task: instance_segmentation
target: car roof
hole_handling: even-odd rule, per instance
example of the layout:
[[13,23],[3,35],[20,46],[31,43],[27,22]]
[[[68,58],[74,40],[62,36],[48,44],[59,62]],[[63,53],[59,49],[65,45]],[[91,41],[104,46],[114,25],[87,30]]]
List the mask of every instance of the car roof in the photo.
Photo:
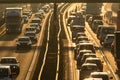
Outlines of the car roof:
[[30,38],[27,36],[21,36],[23,37],[19,37],[18,39],[23,38]]
[[91,58],[87,58],[86,61],[89,60],[100,60],[100,58],[96,57],[97,58],[89,57]]
[[108,73],[106,72],[92,72],[91,75],[108,75]]
[[81,65],[84,66],[96,66],[96,67],[98,66],[94,63],[85,63]]
[[80,43],[80,45],[93,45],[93,43],[89,42],[91,43],[86,42],[84,43]]
[[88,52],[86,53],[91,52],[92,52],[92,50],[81,50],[78,52]]
[[16,57],[3,57],[0,59],[16,59]]
[[42,20],[40,18],[36,17],[35,17],[31,20]]
[[87,56],[88,54],[88,56],[92,55],[96,56],[96,54],[92,53],[85,53],[87,54],[83,54],[83,56]]
[[0,64],[0,68],[10,68],[10,66]]

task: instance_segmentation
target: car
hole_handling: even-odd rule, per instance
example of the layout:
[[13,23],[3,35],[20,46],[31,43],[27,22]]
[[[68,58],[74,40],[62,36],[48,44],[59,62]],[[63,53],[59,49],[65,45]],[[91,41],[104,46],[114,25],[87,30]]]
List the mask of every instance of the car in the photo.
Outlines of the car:
[[0,64],[6,66],[10,66],[11,71],[11,75],[14,76],[18,76],[20,72],[20,66],[19,61],[15,58],[17,57],[2,57],[0,61]]
[[29,19],[30,18],[26,15],[23,15],[24,23],[27,23]]
[[97,58],[89,57],[91,58],[86,58],[85,63],[93,63],[97,65],[100,71],[103,71],[103,65],[101,60],[99,59],[101,58],[95,57]]
[[72,39],[76,42],[76,40],[77,40],[79,36],[85,36],[87,35],[83,32],[78,32],[75,37],[75,38]]
[[85,13],[81,11],[77,11],[76,14],[77,17],[79,17],[83,18],[83,13]]
[[11,72],[10,66],[8,66],[0,65],[0,80],[11,80],[11,75],[12,77]]
[[95,53],[87,53],[83,54],[82,58],[81,56],[80,67],[84,62],[85,64],[85,60],[88,58],[93,57],[91,58],[96,58],[97,57]]
[[99,37],[100,41],[100,45],[101,43],[103,46],[103,42],[107,34],[114,34],[115,28],[113,25],[106,25],[103,27],[101,27],[100,31],[99,35],[100,33]]
[[36,14],[35,12],[35,17],[37,17],[41,19],[44,19],[45,18],[45,14],[41,12],[37,12]]
[[25,36],[21,37],[20,37],[16,40],[17,50],[22,49],[31,49],[31,45],[32,43],[29,37]]
[[97,73],[99,70],[96,64],[90,63],[84,63],[81,67],[81,69],[79,71],[79,75],[80,79],[78,80],[82,80],[86,78],[89,78],[91,73],[96,71]]
[[91,15],[88,19],[88,21],[87,21],[90,27],[91,27],[92,21],[92,17]]
[[82,18],[78,16],[77,16],[74,18],[75,19],[71,21],[70,26],[71,28],[71,26],[76,25],[85,26],[85,18]]
[[93,43],[85,42],[87,43],[80,43],[78,48],[78,52],[81,50],[91,50],[94,54],[95,52],[95,45],[94,47]]
[[98,25],[103,25],[103,21],[101,20],[94,20],[91,27],[94,32],[97,30]]
[[84,54],[88,53],[92,54],[96,54],[94,53],[90,50],[81,50],[77,53],[79,54],[76,54],[77,67],[79,70],[81,66],[81,58],[82,58]]
[[104,40],[103,45],[105,47],[111,47],[111,45],[114,39],[114,34],[107,34]]
[[85,31],[85,27],[84,26],[76,25],[72,25],[70,28],[70,29],[72,33],[72,39],[73,41],[75,37],[78,32],[84,32]]
[[77,37],[77,38],[75,42],[77,45],[79,42],[80,41],[84,41],[82,40],[86,41],[84,40],[89,41],[87,36],[81,36]]
[[99,39],[100,31],[101,28],[105,26],[103,25],[98,25],[98,26],[95,33],[96,33],[98,39]]
[[89,75],[93,78],[102,78],[102,80],[111,80],[113,78],[108,76],[110,75],[106,72],[93,72]]
[[36,29],[36,33],[39,33],[41,29],[41,25],[40,25],[37,23],[32,23],[31,22],[30,27],[32,27]]
[[88,19],[94,15],[90,14],[86,14],[86,20],[88,23]]
[[77,17],[72,15],[68,17],[67,22],[67,26],[70,26],[71,21],[75,19]]
[[29,27],[25,28],[25,33],[23,34],[26,34],[28,32],[32,32],[36,33],[36,28],[34,27]]
[[41,19],[37,17],[34,17],[31,21],[30,23],[36,23],[41,24]]
[[47,12],[45,13],[49,12],[50,8],[51,7],[47,4],[43,6],[42,5],[42,10],[44,10],[44,12]]
[[36,33],[31,31],[27,32],[24,34],[24,35],[28,37],[29,37],[32,42],[32,43],[36,43],[37,41]]
[[28,16],[29,19],[31,17],[31,13],[28,11],[23,11],[23,15],[24,15]]

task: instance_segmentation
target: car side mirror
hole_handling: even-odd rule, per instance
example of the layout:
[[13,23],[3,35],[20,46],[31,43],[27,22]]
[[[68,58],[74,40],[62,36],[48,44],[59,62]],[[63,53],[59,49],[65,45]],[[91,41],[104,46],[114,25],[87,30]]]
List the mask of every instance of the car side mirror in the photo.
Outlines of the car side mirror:
[[104,61],[100,61],[103,63],[104,63]]
[[110,79],[113,79],[113,77],[110,77]]

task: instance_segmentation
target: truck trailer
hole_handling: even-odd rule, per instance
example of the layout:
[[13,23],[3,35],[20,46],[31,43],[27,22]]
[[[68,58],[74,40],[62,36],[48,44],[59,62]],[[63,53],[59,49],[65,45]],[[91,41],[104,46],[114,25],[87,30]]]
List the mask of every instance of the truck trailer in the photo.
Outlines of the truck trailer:
[[9,7],[5,9],[5,14],[4,14],[6,26],[6,33],[21,33],[22,29],[22,28],[24,21],[22,17],[23,13],[23,11],[21,7]]

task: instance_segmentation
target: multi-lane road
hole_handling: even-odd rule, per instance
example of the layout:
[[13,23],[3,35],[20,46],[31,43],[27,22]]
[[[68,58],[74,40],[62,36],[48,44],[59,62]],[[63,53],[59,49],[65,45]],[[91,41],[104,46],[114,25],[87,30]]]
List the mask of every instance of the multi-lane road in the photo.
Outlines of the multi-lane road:
[[[72,58],[74,58],[74,52],[73,47],[75,46],[71,39],[71,32],[68,26],[66,26],[66,19],[68,15],[66,17],[66,12],[70,12],[68,11],[76,8],[76,6],[79,6],[79,9],[82,3],[75,3],[73,4],[61,4],[58,9],[60,13],[58,13],[58,25],[56,25],[60,28],[55,28],[59,30],[53,30],[54,31],[56,31],[55,35],[54,34],[54,32],[50,32],[53,31],[49,29],[54,29],[52,22],[49,21],[53,19],[51,19],[53,15],[53,11],[52,9],[47,13],[45,17],[42,21],[42,28],[40,32],[40,33],[37,34],[38,42],[32,45],[32,49],[28,51],[17,51],[16,48],[16,42],[17,38],[24,35],[25,28],[28,27],[29,27],[29,23],[30,21],[34,16],[34,14],[32,14],[32,16],[29,20],[29,22],[23,25],[23,29],[21,34],[18,35],[14,34],[6,34],[6,32],[4,30],[0,35],[0,58],[5,56],[10,57],[16,57],[20,63],[20,73],[16,79],[17,80],[29,80],[33,79],[30,77],[36,76],[33,74],[37,74],[38,75],[36,79],[35,77],[34,79],[45,80],[45,79],[49,80],[53,80],[54,77],[54,80],[79,80],[79,71],[76,67],[76,61]],[[103,62],[104,67],[104,71],[108,72],[110,75],[110,77],[113,77],[113,80],[119,80],[118,75],[115,74],[115,73],[117,69],[113,56],[110,51],[109,49],[104,48],[100,45],[99,41],[96,37],[96,34],[94,34],[87,23],[86,21],[86,30],[85,32],[93,44],[98,46],[100,50],[96,50],[97,56],[100,57]],[[56,59],[55,62],[56,65],[52,65],[55,69],[50,68],[50,69],[47,69],[45,69],[47,63],[46,59],[47,59],[49,58],[49,60]],[[48,74],[47,75],[54,73],[55,76],[51,79],[48,77],[47,79],[45,73],[52,71],[50,70],[51,69],[53,70],[55,70]],[[57,45],[52,46],[53,47],[51,50],[51,45],[50,41],[51,42],[55,43]],[[35,70],[36,67],[39,70],[37,71]],[[51,40],[51,38],[57,38],[55,39],[54,39]],[[49,36],[57,36],[55,37],[51,37]],[[51,41],[53,40],[57,40],[55,42],[53,41]],[[45,48],[43,49],[41,48],[45,46]],[[53,64],[55,63],[48,62],[49,63]],[[55,50],[55,46],[57,46],[56,48]],[[48,58],[47,56],[48,54],[49,56]],[[36,62],[40,62],[40,64],[38,63]],[[33,73],[35,72],[39,72],[37,73]],[[41,55],[42,57],[42,58],[40,57]],[[58,43],[61,42],[63,43]],[[40,51],[43,50],[45,51]],[[42,61],[37,61],[40,60]],[[53,56],[54,54],[54,58]],[[51,27],[53,28],[50,28]],[[43,43],[44,42],[46,43]],[[49,50],[50,49],[50,52]],[[39,59],[40,58],[42,59]],[[41,68],[38,68],[39,67]]]

